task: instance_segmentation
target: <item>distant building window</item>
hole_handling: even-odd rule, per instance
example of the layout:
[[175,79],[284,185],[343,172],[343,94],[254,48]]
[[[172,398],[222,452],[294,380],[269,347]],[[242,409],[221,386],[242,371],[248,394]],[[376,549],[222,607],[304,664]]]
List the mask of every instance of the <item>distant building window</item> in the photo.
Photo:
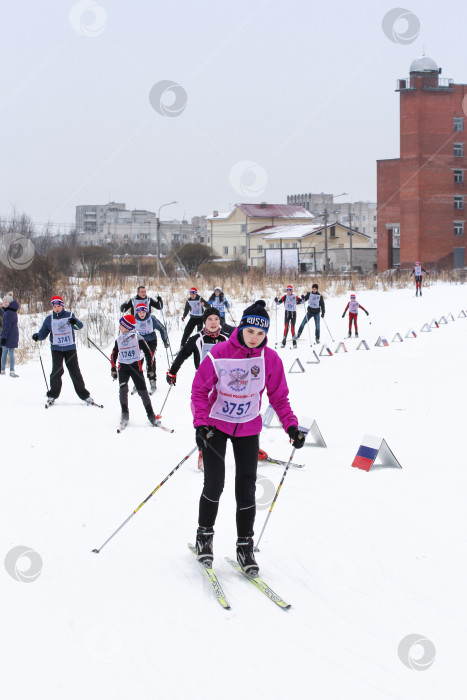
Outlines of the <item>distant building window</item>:
[[463,209],[464,207],[463,200],[463,196],[454,196],[454,208],[457,209]]
[[377,231],[377,227],[373,227],[374,233],[378,232]]
[[204,236],[200,236],[199,239],[200,243],[204,243]]
[[464,153],[464,147],[463,149],[464,144],[462,143],[454,143],[454,156],[457,157],[463,157]]
[[228,246],[224,246],[223,249],[223,253],[224,255],[228,255]]
[[463,170],[454,170],[454,183],[463,183],[464,181]]
[[331,226],[330,229],[330,236],[332,237],[336,237],[336,231],[335,226]]
[[286,242],[285,244],[285,248],[290,248],[290,242]]
[[464,130],[463,127],[463,117],[455,117],[454,120],[454,131],[462,132]]
[[247,225],[245,224],[241,224],[241,231],[242,233],[246,233],[247,231]]
[[281,247],[281,243],[276,243],[276,248],[280,249]]
[[174,234],[173,237],[173,241],[178,241],[179,239],[179,234]]
[[269,243],[271,244],[268,244],[269,249],[270,248],[274,248],[274,244],[273,243]]
[[464,222],[454,222],[454,235],[459,236],[463,236],[464,234]]
[[260,245],[260,243],[257,247],[257,252],[259,253],[263,253],[263,245]]
[[237,246],[234,246],[233,249],[233,254],[236,255],[237,253]]
[[292,243],[292,248],[295,248],[295,250],[298,246],[297,242],[293,242],[295,243]]
[[375,222],[377,219],[376,215],[375,214],[373,218]]
[[242,254],[246,254],[246,246],[242,246],[241,248],[241,252]]

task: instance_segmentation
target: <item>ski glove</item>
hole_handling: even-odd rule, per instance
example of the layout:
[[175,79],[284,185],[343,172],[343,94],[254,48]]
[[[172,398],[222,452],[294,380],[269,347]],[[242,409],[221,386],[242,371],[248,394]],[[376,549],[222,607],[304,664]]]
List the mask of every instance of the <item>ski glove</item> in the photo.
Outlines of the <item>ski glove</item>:
[[365,311],[366,315],[369,316],[369,312]]
[[301,296],[302,302],[305,301],[305,296],[303,293]]
[[117,369],[114,367],[112,367],[111,370],[111,375],[113,379],[117,379],[118,375]]
[[200,451],[202,448],[207,446],[207,440],[211,438],[214,433],[215,429],[205,425],[196,427],[196,443]]
[[159,304],[162,310],[163,306],[163,302],[162,299],[159,294],[156,299]]
[[71,325],[74,325],[77,319],[73,317],[70,316],[68,319],[68,323]]
[[120,312],[124,312],[125,311],[125,307],[126,305],[127,304],[123,303],[120,308]]
[[36,342],[38,342],[39,338],[38,333],[34,333],[32,336],[32,339]]
[[325,315],[323,311],[321,314],[321,318],[324,318],[324,314]]
[[274,300],[277,304],[278,302],[278,298],[276,297],[275,296]]
[[342,318],[346,317],[345,316],[345,311],[342,315]]
[[290,442],[292,443],[293,447],[299,449],[303,447],[305,440],[305,436],[296,426],[292,426],[287,429],[287,432],[290,438]]
[[175,386],[176,382],[176,374],[171,374],[168,370],[166,374],[166,379],[167,383],[171,386]]

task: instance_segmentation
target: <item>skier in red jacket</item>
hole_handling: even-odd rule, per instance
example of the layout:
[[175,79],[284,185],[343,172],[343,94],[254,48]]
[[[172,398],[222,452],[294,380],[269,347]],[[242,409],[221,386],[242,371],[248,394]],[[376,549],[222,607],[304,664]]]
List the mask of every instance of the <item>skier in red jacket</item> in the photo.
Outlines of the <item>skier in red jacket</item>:
[[362,309],[368,316],[369,312],[362,306],[357,302],[355,293],[350,295],[350,300],[347,305],[342,316],[343,319],[348,309],[349,311],[349,326],[348,337],[351,337],[352,322],[354,323],[355,331],[355,337],[358,337],[358,328],[357,324],[358,308]]

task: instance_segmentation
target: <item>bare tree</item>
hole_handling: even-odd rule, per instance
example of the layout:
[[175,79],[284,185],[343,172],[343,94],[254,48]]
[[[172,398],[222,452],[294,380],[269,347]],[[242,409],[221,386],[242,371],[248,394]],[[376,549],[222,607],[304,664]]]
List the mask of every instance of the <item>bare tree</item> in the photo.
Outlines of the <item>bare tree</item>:
[[212,249],[204,244],[187,244],[173,252],[173,255],[184,269],[188,275],[196,274],[200,266],[212,259]]
[[90,281],[92,281],[96,275],[101,269],[105,262],[107,262],[110,256],[109,251],[105,248],[98,246],[88,246],[86,247],[81,247],[77,249],[77,255],[84,272]]

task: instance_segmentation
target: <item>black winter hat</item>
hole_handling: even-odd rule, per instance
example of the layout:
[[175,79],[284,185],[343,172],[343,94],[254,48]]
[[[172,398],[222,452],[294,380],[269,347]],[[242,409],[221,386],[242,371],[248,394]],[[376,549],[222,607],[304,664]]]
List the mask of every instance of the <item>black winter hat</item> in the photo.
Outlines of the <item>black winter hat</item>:
[[268,313],[266,309],[266,302],[263,300],[257,300],[256,302],[244,310],[239,326],[239,330],[248,327],[255,327],[265,331],[266,335],[269,329],[270,321]]
[[208,317],[213,315],[217,315],[220,320],[220,313],[218,309],[214,307],[208,306],[205,310],[203,314],[203,322],[205,323]]

